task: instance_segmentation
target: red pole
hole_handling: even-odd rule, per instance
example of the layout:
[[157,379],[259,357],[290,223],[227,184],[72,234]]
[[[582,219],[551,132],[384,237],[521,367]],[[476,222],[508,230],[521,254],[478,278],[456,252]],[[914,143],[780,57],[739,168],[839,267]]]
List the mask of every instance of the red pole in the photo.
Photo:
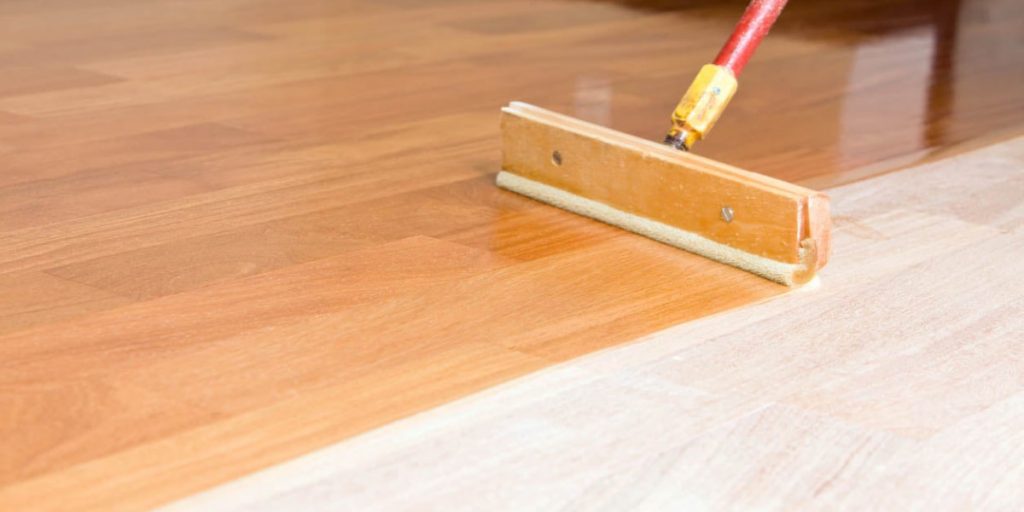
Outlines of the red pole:
[[729,38],[714,61],[714,64],[721,66],[730,70],[734,76],[738,76],[763,38],[765,37],[786,4],[788,0],[752,0]]

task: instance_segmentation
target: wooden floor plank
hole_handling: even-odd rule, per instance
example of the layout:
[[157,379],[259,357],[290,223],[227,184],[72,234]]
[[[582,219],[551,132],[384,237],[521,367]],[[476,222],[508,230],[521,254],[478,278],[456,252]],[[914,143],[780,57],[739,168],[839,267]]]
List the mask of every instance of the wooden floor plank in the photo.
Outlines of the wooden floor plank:
[[[830,191],[844,221],[835,230],[835,262],[822,271],[820,286],[670,328],[631,344],[592,354],[401,421],[170,506],[165,510],[336,510],[338,506],[387,510],[676,510],[767,509],[862,510],[866,508],[948,510],[1012,510],[1024,506],[1024,471],[1020,435],[1024,409],[1024,351],[1019,342],[1024,322],[1021,209],[980,217],[966,207],[991,188],[1017,189],[1024,180],[1024,138],[978,152]],[[886,205],[912,194],[928,199],[887,212]]]
[[21,274],[0,276],[0,288],[4,293],[0,295],[0,335],[37,325],[51,323],[86,314],[127,304],[132,301],[116,294],[40,272],[29,272]]

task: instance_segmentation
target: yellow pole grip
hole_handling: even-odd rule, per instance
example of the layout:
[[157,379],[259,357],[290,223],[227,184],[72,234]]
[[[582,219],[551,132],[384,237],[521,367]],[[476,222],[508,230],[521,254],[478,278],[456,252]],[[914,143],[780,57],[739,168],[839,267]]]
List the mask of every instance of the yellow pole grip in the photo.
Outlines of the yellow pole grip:
[[687,150],[706,136],[731,100],[737,89],[738,83],[734,75],[726,68],[711,64],[703,66],[672,114],[672,126],[665,141],[681,143]]

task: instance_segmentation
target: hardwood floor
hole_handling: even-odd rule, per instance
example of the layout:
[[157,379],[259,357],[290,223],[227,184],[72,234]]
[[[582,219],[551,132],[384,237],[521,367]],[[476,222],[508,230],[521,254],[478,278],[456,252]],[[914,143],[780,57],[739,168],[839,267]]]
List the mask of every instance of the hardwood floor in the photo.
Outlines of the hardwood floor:
[[[531,371],[701,316],[779,295],[785,289],[734,269],[499,191],[492,182],[499,163],[498,107],[515,98],[653,139],[664,131],[672,107],[699,66],[711,58],[742,8],[737,2],[582,2],[350,0],[336,2],[267,0],[16,0],[0,4],[0,66],[6,78],[0,86],[0,448],[0,509],[139,509],[171,500]],[[1024,119],[1024,47],[1017,36],[1024,9],[1014,0],[948,3],[864,1],[803,3],[791,9],[744,74],[739,95],[699,153],[759,172],[822,186],[841,183],[1016,131]]]
[[[691,510],[852,510],[1006,511],[1024,508],[1024,300],[1024,137],[974,153],[832,190],[838,214],[835,261],[822,271],[820,287],[679,325],[629,344],[579,358],[401,421],[169,506],[165,511],[524,510]],[[978,196],[989,198],[992,209],[976,209]]]

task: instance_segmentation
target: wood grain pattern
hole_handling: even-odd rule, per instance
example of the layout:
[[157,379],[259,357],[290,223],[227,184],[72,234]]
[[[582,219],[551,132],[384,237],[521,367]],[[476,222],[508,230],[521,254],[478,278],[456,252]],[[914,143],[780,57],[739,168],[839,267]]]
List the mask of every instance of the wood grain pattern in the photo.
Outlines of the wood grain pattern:
[[[0,4],[0,70],[0,307],[0,509],[139,509],[168,501],[528,372],[707,314],[777,296],[783,288],[734,270],[500,191],[492,183],[500,164],[499,107],[516,98],[646,138],[659,138],[680,91],[734,25],[740,2],[433,1],[195,0],[18,0]],[[895,158],[902,164],[1014,129],[1024,118],[1017,34],[1023,6],[1014,0],[978,0],[936,12],[930,2],[868,0],[863,2],[803,2],[788,12],[746,72],[742,90],[700,154],[786,180],[817,180],[816,187],[886,171]],[[1013,189],[995,187],[985,192],[996,209],[963,208],[978,217],[1014,209]]]
[[[639,341],[580,358],[407,419],[170,506],[163,510],[660,510],[1017,510],[1024,507],[1024,312],[1024,200],[1024,142],[1023,138],[973,154],[831,190],[838,216],[835,261],[821,273],[822,285],[655,333]],[[976,208],[979,197],[997,196],[992,208]]]

